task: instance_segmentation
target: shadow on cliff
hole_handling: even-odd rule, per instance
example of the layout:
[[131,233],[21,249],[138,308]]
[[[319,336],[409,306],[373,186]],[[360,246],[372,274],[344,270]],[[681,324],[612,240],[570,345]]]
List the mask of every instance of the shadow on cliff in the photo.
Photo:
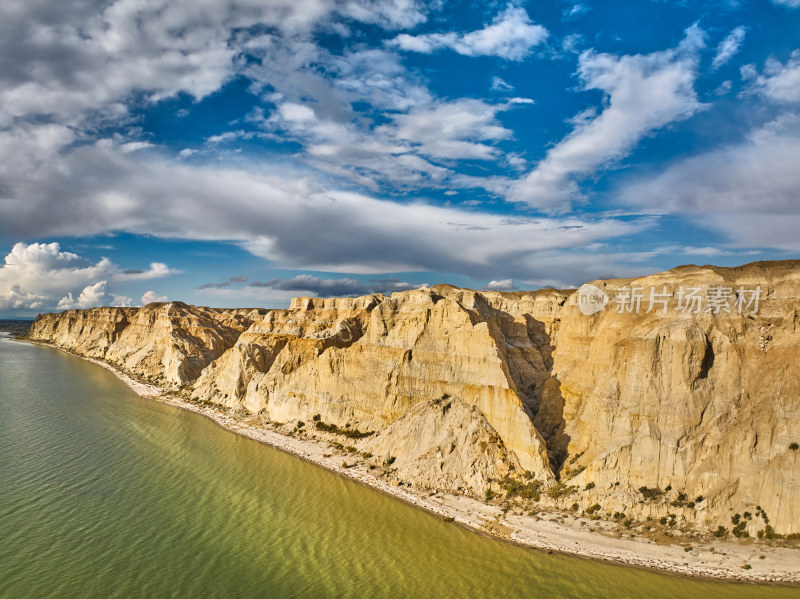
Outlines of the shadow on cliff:
[[555,349],[545,323],[536,319],[530,315],[525,315],[527,335],[540,356],[530,356],[527,361],[535,374],[531,376],[530,370],[517,383],[518,391],[536,428],[545,440],[550,464],[553,473],[558,477],[567,457],[570,438],[565,432],[566,422],[564,417],[565,401],[561,392],[561,383],[553,373],[553,353]]

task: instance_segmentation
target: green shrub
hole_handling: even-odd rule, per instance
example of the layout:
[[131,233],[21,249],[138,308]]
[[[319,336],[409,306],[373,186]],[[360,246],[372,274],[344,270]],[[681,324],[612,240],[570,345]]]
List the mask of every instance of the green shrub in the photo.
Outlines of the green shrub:
[[732,521],[735,525],[732,530],[733,535],[738,538],[745,538],[749,537],[749,533],[745,530],[746,526],[746,521],[741,519],[740,515],[736,514],[732,519]]
[[395,456],[390,456],[386,461],[387,466],[390,466],[395,462],[396,458]]
[[315,420],[315,428],[322,431],[342,435],[348,438],[357,439],[368,437],[374,434],[374,431],[366,432],[362,432],[355,429],[351,430],[348,428],[343,429],[334,424],[327,424],[319,420]]
[[721,525],[720,525],[717,530],[713,532],[713,535],[718,538],[720,538],[724,537],[728,535],[728,529]]
[[578,459],[584,455],[585,451],[583,451],[578,454],[572,457],[569,462],[570,465],[574,464]]
[[793,451],[797,451],[800,447],[797,442],[793,442],[789,445],[789,449]]
[[602,509],[601,505],[597,503],[586,509],[586,513],[591,515],[594,514]]
[[643,496],[647,500],[655,500],[659,498],[659,497],[665,493],[658,488],[649,488],[645,486],[641,486],[638,490]]
[[567,486],[564,482],[560,481],[548,489],[547,494],[550,498],[554,499],[558,499],[562,497],[568,496],[574,493],[577,489],[576,487],[571,485]]
[[587,491],[595,487],[595,483],[594,482],[590,482],[585,485],[584,490]]
[[506,491],[506,497],[509,498],[517,496],[523,499],[531,499],[534,501],[540,501],[540,490],[543,485],[542,481],[536,480],[532,480],[528,482],[522,482],[507,475],[498,481],[499,485]]

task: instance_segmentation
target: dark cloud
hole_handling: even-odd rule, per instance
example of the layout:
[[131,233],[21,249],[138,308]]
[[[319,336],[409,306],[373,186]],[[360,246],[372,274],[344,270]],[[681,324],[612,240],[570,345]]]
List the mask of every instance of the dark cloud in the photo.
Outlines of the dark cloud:
[[249,284],[253,287],[268,287],[285,291],[294,291],[310,293],[322,297],[351,297],[378,293],[389,294],[396,291],[404,291],[418,288],[421,286],[409,283],[396,278],[372,279],[365,283],[353,278],[348,277],[333,279],[325,279],[308,274],[302,274],[289,279],[274,278],[264,282],[256,281]]
[[230,286],[230,282],[226,281],[225,282],[215,283],[207,283],[199,286],[194,289],[199,290],[215,288],[224,288]]
[[250,283],[250,286],[260,288],[266,288],[273,287],[282,280],[279,278],[273,278],[266,281],[254,281]]
[[274,286],[274,288],[286,291],[302,291],[309,292],[323,297],[346,296],[357,296],[370,294],[373,291],[367,286],[357,280],[352,278],[330,279],[322,279],[318,277],[306,274],[302,274],[290,279],[281,281]]
[[206,283],[195,288],[195,290],[199,290],[216,288],[219,289],[223,288],[230,287],[232,283],[243,283],[247,281],[249,277],[246,275],[241,275],[230,277],[224,281],[218,282]]
[[380,293],[391,293],[397,291],[405,291],[418,288],[421,286],[420,285],[409,283],[396,278],[384,278],[382,279],[370,279],[370,283],[373,289]]

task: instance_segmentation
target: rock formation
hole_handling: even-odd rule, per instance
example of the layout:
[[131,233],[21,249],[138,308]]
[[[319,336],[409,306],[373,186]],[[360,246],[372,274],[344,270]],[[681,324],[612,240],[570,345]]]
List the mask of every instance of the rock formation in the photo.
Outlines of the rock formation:
[[30,335],[85,356],[104,359],[125,371],[231,409],[258,414],[273,421],[317,421],[345,430],[373,433],[355,442],[360,450],[392,460],[398,478],[417,486],[482,495],[500,480],[538,480],[543,488],[563,489],[548,499],[560,506],[601,504],[603,512],[623,512],[631,518],[665,517],[669,514],[699,528],[731,526],[731,516],[750,511],[739,530],[800,533],[800,400],[800,262],[770,262],[730,268],[688,266],[642,278],[591,282],[610,302],[592,315],[579,308],[583,292],[550,290],[523,292],[480,292],[446,286],[350,299],[296,298],[288,310],[225,310],[194,307],[176,302],[135,308],[102,308],[39,316]]

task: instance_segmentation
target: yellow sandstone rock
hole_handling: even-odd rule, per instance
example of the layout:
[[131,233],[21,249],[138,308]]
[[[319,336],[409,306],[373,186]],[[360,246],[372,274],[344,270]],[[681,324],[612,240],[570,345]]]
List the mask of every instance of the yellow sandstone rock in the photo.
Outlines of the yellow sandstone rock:
[[[565,498],[542,498],[560,506],[601,504],[603,512],[623,512],[629,517],[667,516],[701,527],[731,526],[731,515],[751,511],[746,530],[753,535],[768,523],[779,533],[800,533],[800,451],[791,448],[800,441],[800,262],[772,262],[729,268],[687,266],[639,279],[592,282],[610,299],[606,307],[589,316],[580,310],[576,291],[480,292],[446,286],[350,299],[296,298],[288,310],[219,310],[174,303],[132,308],[102,308],[39,316],[31,336],[87,356],[105,359],[124,370],[174,388],[190,386],[193,398],[265,415],[274,421],[314,421],[374,434],[354,444],[382,459],[396,458],[392,466],[399,480],[423,487],[483,495],[491,480],[525,473],[551,487],[559,482],[580,489]],[[676,308],[690,289],[705,302],[698,312]],[[759,288],[758,309],[745,294]],[[647,499],[640,488],[653,489],[656,499]]]

